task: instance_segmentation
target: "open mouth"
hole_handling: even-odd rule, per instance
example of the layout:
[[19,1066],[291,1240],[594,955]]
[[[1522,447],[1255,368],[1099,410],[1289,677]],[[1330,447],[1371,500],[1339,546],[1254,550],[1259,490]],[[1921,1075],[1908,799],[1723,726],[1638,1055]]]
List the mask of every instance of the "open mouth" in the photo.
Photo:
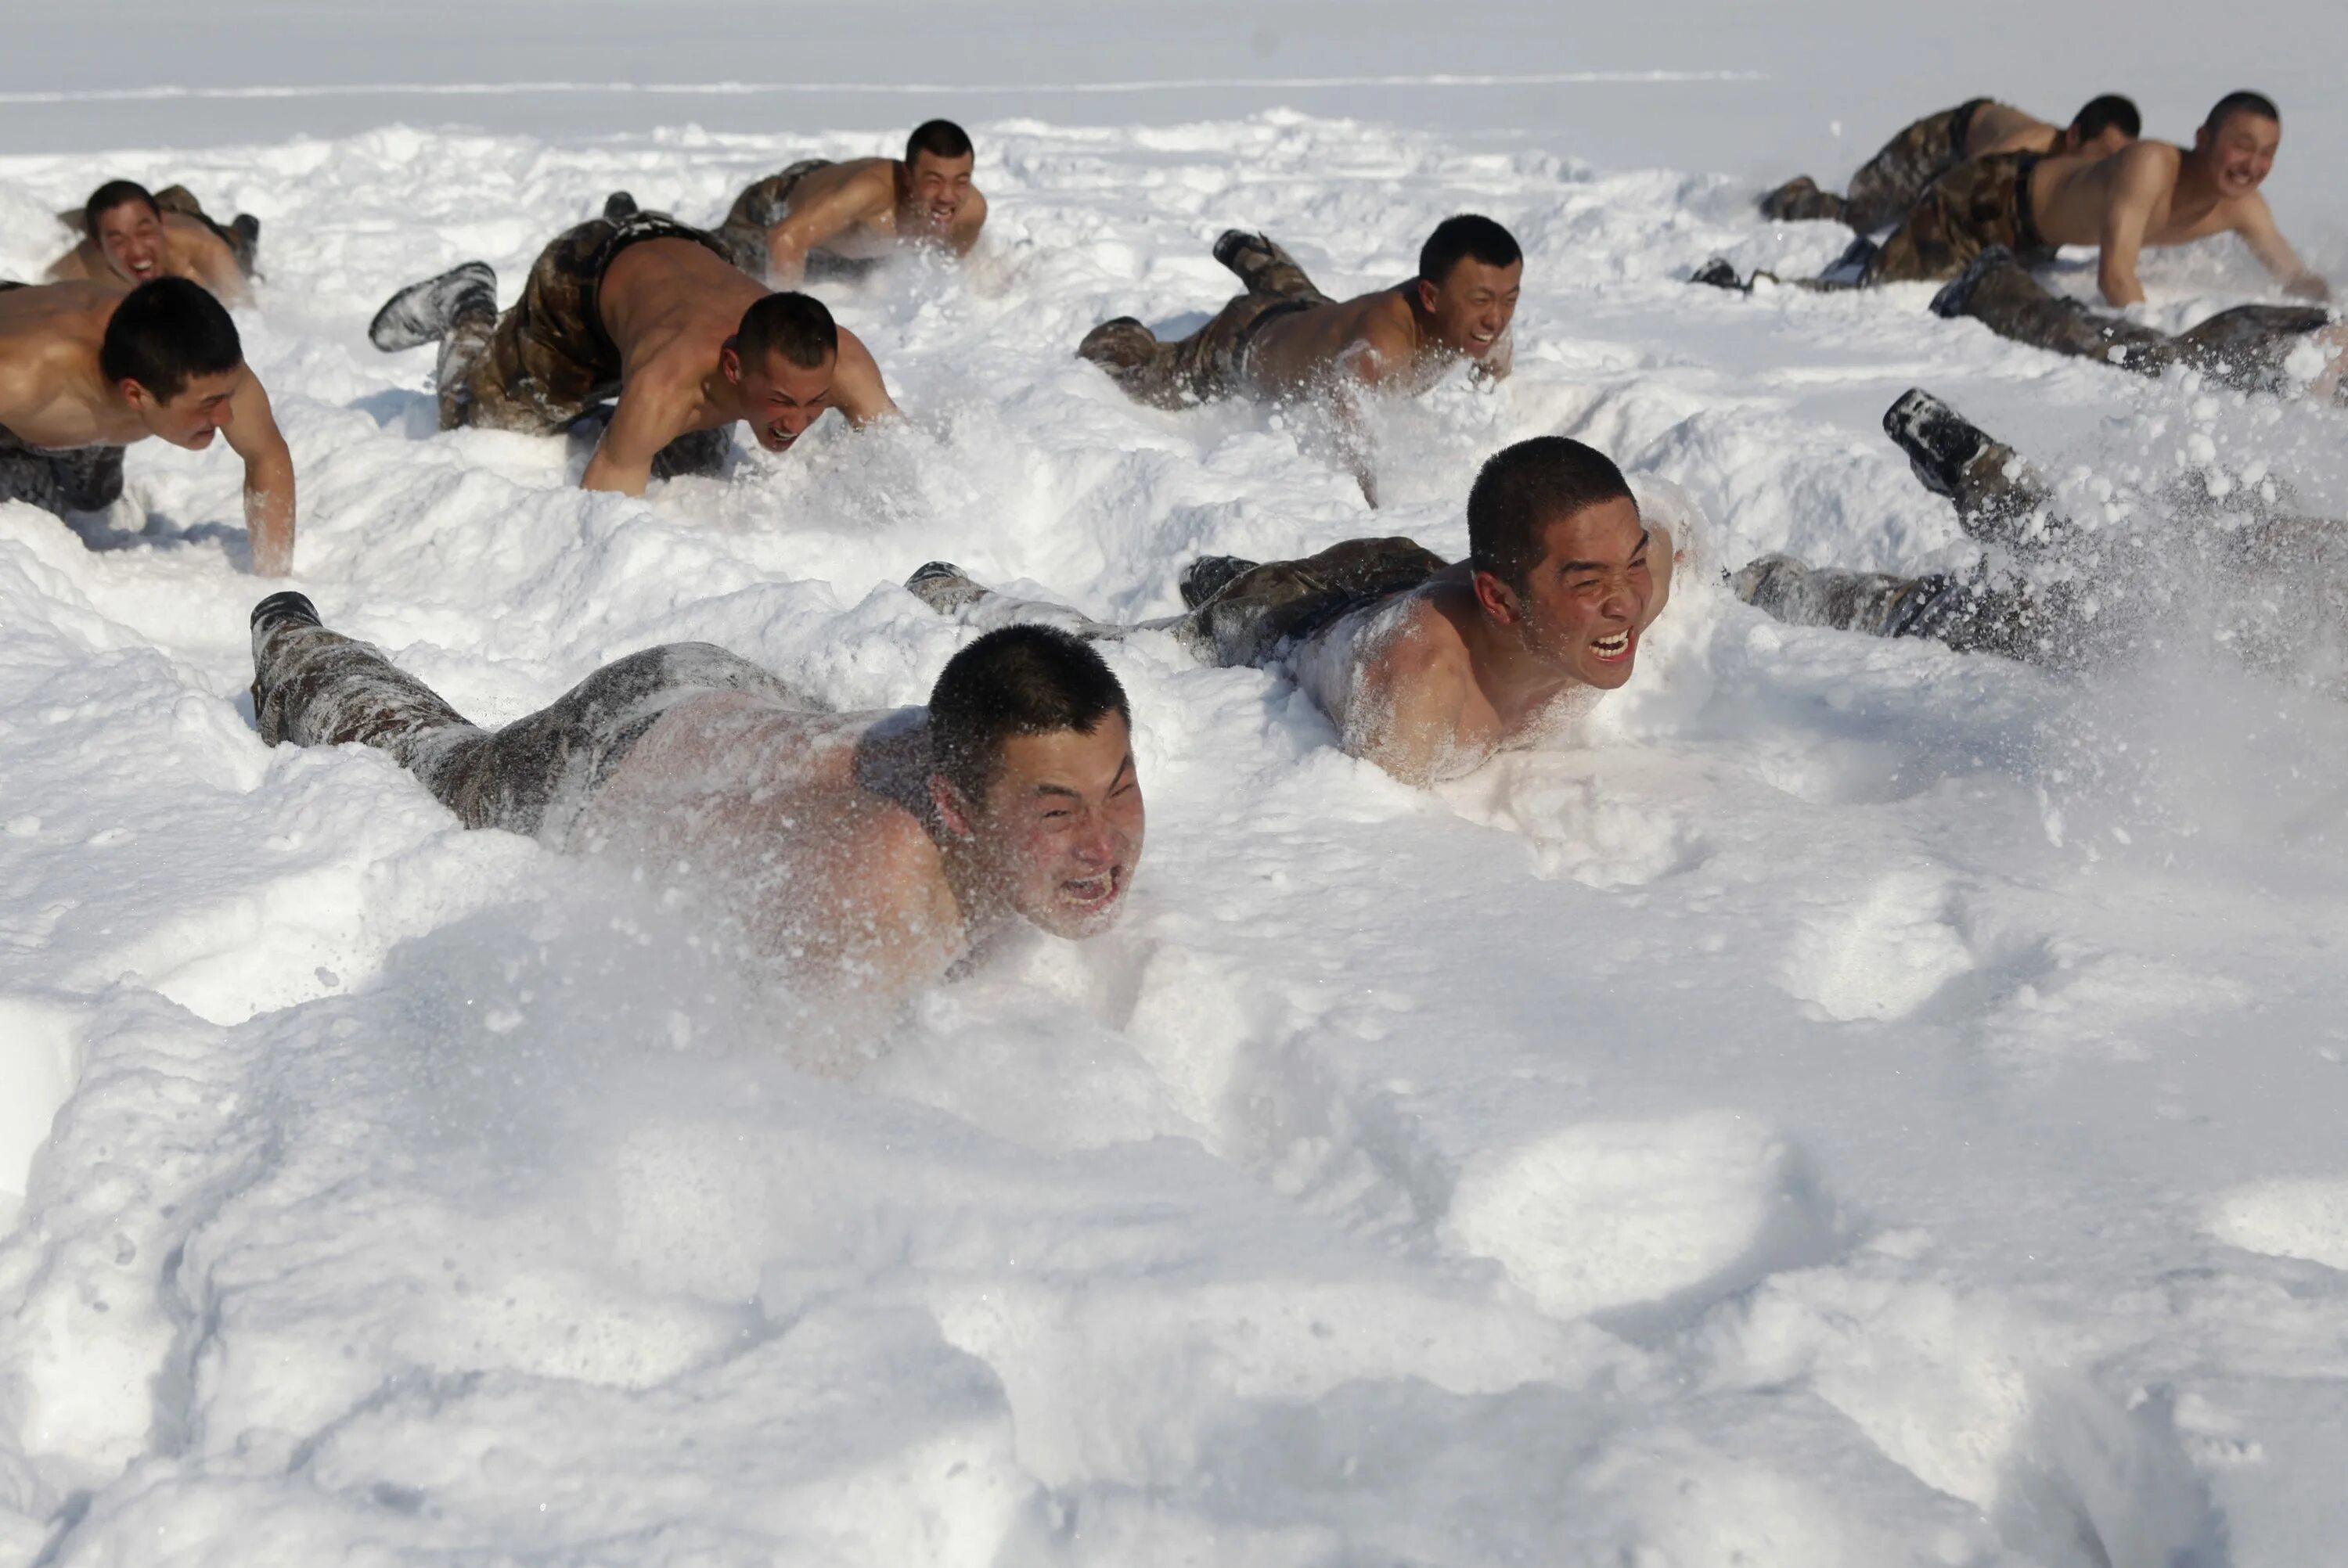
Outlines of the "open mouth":
[[1473,355],[1481,356],[1489,351],[1497,341],[1498,333],[1471,332],[1468,336],[1468,349]]
[[1602,663],[1622,663],[1631,657],[1635,639],[1632,630],[1626,630],[1592,641],[1590,645],[1593,657]]
[[1059,888],[1061,901],[1086,914],[1097,914],[1112,907],[1122,894],[1124,886],[1124,874],[1121,867],[1112,866],[1090,876],[1063,880]]
[[798,438],[797,434],[788,430],[780,425],[770,425],[766,429],[767,445],[772,449],[779,451],[789,447]]

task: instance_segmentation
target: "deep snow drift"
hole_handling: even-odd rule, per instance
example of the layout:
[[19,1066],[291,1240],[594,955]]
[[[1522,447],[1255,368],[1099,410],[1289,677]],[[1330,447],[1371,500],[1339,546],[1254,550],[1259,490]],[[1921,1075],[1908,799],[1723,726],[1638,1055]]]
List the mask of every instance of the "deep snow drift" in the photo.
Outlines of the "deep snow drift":
[[[381,755],[263,749],[250,729],[235,464],[139,447],[123,505],[79,526],[0,507],[0,1194],[16,1215],[0,1261],[0,1558],[53,1563],[1301,1563],[2306,1565],[2348,1532],[2348,1167],[2341,711],[2317,628],[2302,681],[2244,675],[2221,651],[2243,607],[2183,582],[2176,632],[2145,666],[2070,682],[1923,646],[1778,627],[1722,594],[1715,569],[1767,548],[1909,570],[1976,557],[1874,423],[1907,384],[1935,389],[2160,548],[2158,517],[2127,498],[2188,469],[2284,475],[2314,511],[2348,516],[2338,416],[2051,360],[1923,313],[1927,293],[1735,299],[1675,282],[1703,255],[1815,267],[1843,236],[1759,223],[1737,179],[1592,169],[1531,143],[1270,113],[1141,129],[977,125],[993,237],[966,274],[910,266],[830,299],[877,352],[912,427],[861,439],[829,426],[792,456],[630,500],[572,490],[583,452],[495,433],[431,434],[427,355],[377,356],[361,329],[391,287],[477,254],[513,290],[540,242],[620,187],[695,220],[789,158],[872,151],[874,138],[666,132],[567,142],[410,129],[109,160],[263,216],[267,285],[241,322],[302,467],[301,587],[484,721],[526,712],[610,657],[664,640],[717,641],[846,705],[915,702],[961,634],[892,585],[933,556],[1107,617],[1166,613],[1189,553],[1293,554],[1373,528],[1457,552],[1474,464],[1509,439],[1562,429],[1611,449],[1695,533],[1694,562],[1634,680],[1562,750],[1513,755],[1432,796],[1346,760],[1298,695],[1262,673],[1202,670],[1155,637],[1111,651],[1135,700],[1151,843],[1126,923],[1081,948],[1033,938],[878,1034],[739,990],[664,909],[508,835],[467,834]],[[1229,221],[1282,237],[1332,292],[1395,280],[1434,220],[1465,207],[1500,217],[1531,252],[1515,383],[1490,395],[1455,382],[1387,422],[1385,513],[1262,412],[1138,410],[1068,350],[1106,314],[1182,323],[1229,292],[1206,244]],[[45,261],[90,159],[0,161],[0,273]],[[2173,324],[2262,287],[2241,252],[2217,246],[2150,264],[2156,316]]]

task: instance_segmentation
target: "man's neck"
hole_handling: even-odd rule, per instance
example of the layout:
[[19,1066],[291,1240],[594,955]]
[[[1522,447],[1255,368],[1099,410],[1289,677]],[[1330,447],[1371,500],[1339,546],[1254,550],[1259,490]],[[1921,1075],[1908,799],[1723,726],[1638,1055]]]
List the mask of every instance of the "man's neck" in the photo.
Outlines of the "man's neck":
[[2170,205],[2170,219],[2199,215],[2216,207],[2221,200],[2214,170],[2208,159],[2187,149],[2180,161],[2178,175],[2172,191]]
[[1406,300],[1409,309],[1414,336],[1413,360],[1415,364],[1423,366],[1463,357],[1441,341],[1433,314],[1426,309],[1419,295],[1416,283],[1405,284]]
[[722,364],[710,367],[701,380],[700,400],[704,409],[717,416],[716,423],[722,425],[748,420],[752,416],[738,386],[726,377]]
[[1465,614],[1457,618],[1478,689],[1504,724],[1510,726],[1555,700],[1561,692],[1577,683],[1573,677],[1529,651],[1509,630],[1495,625],[1474,597],[1472,587],[1464,589],[1468,601]]

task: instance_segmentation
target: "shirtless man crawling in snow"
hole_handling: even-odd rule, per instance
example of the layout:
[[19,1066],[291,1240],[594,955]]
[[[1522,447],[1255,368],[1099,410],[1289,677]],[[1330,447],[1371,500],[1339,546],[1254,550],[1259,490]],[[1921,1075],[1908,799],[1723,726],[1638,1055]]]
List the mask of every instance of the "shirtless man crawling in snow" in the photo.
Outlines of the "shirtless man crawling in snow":
[[57,282],[88,282],[126,291],[159,276],[178,276],[197,282],[231,305],[242,302],[253,272],[259,222],[241,213],[225,228],[213,222],[190,193],[177,185],[157,194],[130,180],[116,179],[98,187],[80,211],[61,216],[85,235],[77,245],[48,267],[45,277]]
[[466,825],[531,835],[553,848],[619,856],[692,890],[750,958],[772,964],[806,989],[886,1005],[931,982],[1021,920],[1070,939],[1097,934],[1117,920],[1143,849],[1144,815],[1123,688],[1094,650],[1063,631],[1025,624],[982,635],[949,660],[923,709],[838,713],[749,662],[707,643],[654,647],[607,664],[549,707],[490,733],[476,727],[375,649],[324,629],[309,600],[289,591],[263,600],[252,615],[255,721],[263,742],[318,745],[358,742],[389,752]]
[[1174,343],[1161,343],[1138,319],[1119,316],[1093,329],[1078,346],[1078,355],[1098,364],[1136,400],[1169,410],[1234,395],[1277,403],[1303,398],[1325,398],[1336,412],[1344,455],[1373,507],[1377,504],[1374,475],[1361,426],[1359,399],[1367,393],[1419,395],[1463,360],[1485,380],[1505,379],[1512,365],[1511,323],[1524,272],[1521,249],[1505,228],[1487,217],[1462,213],[1440,222],[1422,246],[1416,278],[1340,302],[1323,294],[1284,249],[1262,235],[1229,230],[1214,244],[1214,257],[1240,278],[1246,289],[1197,332]]
[[478,260],[403,289],[380,309],[368,330],[372,343],[388,354],[438,341],[438,393],[441,429],[472,426],[558,435],[617,398],[580,486],[641,496],[652,478],[717,472],[731,445],[731,425],[746,421],[767,451],[784,452],[827,410],[836,407],[858,428],[898,413],[869,349],[810,295],[771,292],[733,265],[716,237],[616,199],[605,216],[561,233],[537,257],[518,302],[500,314],[493,269]]
[[1808,176],[1799,176],[1765,195],[1757,204],[1763,216],[1776,220],[1837,220],[1865,235],[1898,221],[1937,179],[1972,159],[2002,153],[2085,153],[2099,157],[2118,151],[2141,135],[2140,115],[2134,102],[2117,95],[2101,95],[2084,105],[2067,128],[2058,128],[2015,107],[1980,97],[1923,118],[1897,134],[1851,178],[1845,195],[1824,191]]
[[974,620],[1051,619],[1089,638],[1118,638],[1147,629],[1169,631],[1207,662],[1282,669],[1292,674],[1336,724],[1344,749],[1414,784],[1468,774],[1501,749],[1530,744],[1600,695],[1631,680],[1641,638],[1668,600],[1674,546],[1666,530],[1644,521],[1620,469],[1598,451],[1565,437],[1546,436],[1513,445],[1487,461],[1468,497],[1469,559],[1453,565],[1404,538],[1352,540],[1301,560],[1259,564],[1216,556],[1193,562],[1180,577],[1187,614],[1135,627],[1110,627],[1058,609],[1002,599],[942,562],[922,568],[907,587],[942,612]]
[[[2178,246],[2226,233],[2235,233],[2291,295],[2316,301],[2329,298],[2329,284],[2308,269],[2282,236],[2260,190],[2281,141],[2279,109],[2257,93],[2236,92],[2217,102],[2188,149],[2156,139],[2137,140],[2116,153],[2003,153],[1972,159],[1937,179],[1879,245],[1861,239],[1821,279],[1802,281],[1798,287],[1837,288],[1958,278],[1981,258],[2003,249],[2034,266],[2065,244],[2098,248],[2097,284],[2107,303],[2123,308],[2145,301],[2137,264],[2144,249]],[[1750,289],[1717,257],[1691,280],[1721,287]]]
[[751,185],[737,197],[716,234],[741,270],[781,288],[796,288],[808,274],[854,273],[890,257],[904,246],[926,247],[957,258],[969,254],[978,240],[989,210],[983,195],[971,183],[975,154],[966,132],[950,121],[932,119],[911,133],[903,159],[805,159]]
[[162,276],[129,292],[83,282],[32,286],[0,282],[0,500],[20,500],[57,514],[104,509],[122,494],[124,447],[152,436],[190,450],[204,449],[218,436],[244,463],[243,505],[254,574],[277,578],[293,569],[297,487],[293,460],[264,388],[245,363],[236,325],[218,300],[190,280]]

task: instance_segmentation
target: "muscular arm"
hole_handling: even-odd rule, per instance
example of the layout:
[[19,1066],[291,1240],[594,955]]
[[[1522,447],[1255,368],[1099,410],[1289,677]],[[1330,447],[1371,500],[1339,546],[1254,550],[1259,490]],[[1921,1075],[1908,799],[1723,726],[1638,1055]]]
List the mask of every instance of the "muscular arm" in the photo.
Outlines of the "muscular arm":
[[1373,449],[1366,417],[1366,399],[1378,395],[1408,367],[1415,345],[1406,306],[1395,312],[1381,311],[1367,320],[1359,336],[1338,354],[1329,396],[1336,422],[1336,437],[1342,458],[1357,481],[1368,507],[1378,507]]
[[876,173],[845,181],[826,192],[794,203],[782,220],[767,231],[768,283],[777,290],[796,289],[804,279],[808,255],[849,229],[886,213],[893,203],[894,189],[885,164]]
[[582,477],[581,487],[592,491],[608,491],[641,497],[650,482],[654,459],[664,446],[686,431],[696,399],[690,384],[680,387],[656,366],[649,366],[625,382],[613,415]]
[[967,256],[978,241],[988,212],[987,203],[982,193],[973,188],[956,220],[949,242],[953,253],[958,256]]
[[265,577],[283,577],[292,570],[296,523],[296,483],[289,448],[276,423],[268,396],[257,376],[249,375],[230,403],[231,419],[221,431],[231,448],[245,460],[245,477],[242,498],[254,574]]
[[2253,192],[2243,203],[2234,229],[2269,272],[2282,282],[2286,293],[2319,301],[2330,299],[2330,286],[2324,279],[2310,271],[2280,232],[2264,199]]
[[856,333],[841,329],[834,380],[834,404],[855,428],[862,428],[880,418],[902,415],[889,393],[876,360]]
[[2111,159],[2112,182],[2106,204],[2099,239],[2098,283],[2105,300],[2117,308],[2142,302],[2145,297],[2137,274],[2137,261],[2150,220],[2163,195],[2174,188],[2179,160],[2174,149],[2154,143],[2139,143]]

